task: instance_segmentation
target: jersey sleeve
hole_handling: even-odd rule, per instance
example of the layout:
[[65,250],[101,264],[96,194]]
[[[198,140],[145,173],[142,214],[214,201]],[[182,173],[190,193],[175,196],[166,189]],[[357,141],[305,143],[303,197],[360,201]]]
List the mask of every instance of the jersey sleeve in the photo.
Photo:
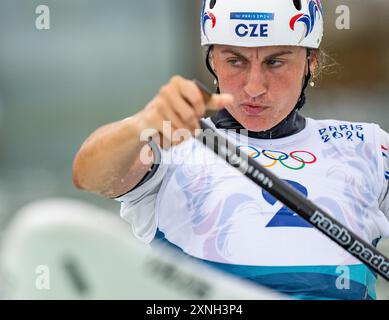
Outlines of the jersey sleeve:
[[153,150],[155,167],[157,166],[152,175],[147,175],[146,179],[142,179],[142,183],[128,193],[116,199],[117,201],[121,202],[120,217],[130,223],[134,236],[143,242],[147,244],[151,242],[155,235],[157,227],[155,207],[157,196],[168,168],[167,164],[164,163],[163,158],[163,151],[158,145],[151,141],[150,146]]
[[383,170],[382,175],[384,183],[383,184],[383,188],[380,199],[380,209],[386,216],[389,220],[389,134],[383,130],[381,130],[381,150],[383,161]]

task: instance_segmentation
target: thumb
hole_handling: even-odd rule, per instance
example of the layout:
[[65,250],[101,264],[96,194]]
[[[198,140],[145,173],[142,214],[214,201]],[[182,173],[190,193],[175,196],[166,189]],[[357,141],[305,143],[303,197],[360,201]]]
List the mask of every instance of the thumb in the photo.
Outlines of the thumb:
[[208,101],[206,106],[207,110],[212,111],[217,111],[224,108],[229,105],[233,104],[234,100],[233,96],[229,94],[213,94]]

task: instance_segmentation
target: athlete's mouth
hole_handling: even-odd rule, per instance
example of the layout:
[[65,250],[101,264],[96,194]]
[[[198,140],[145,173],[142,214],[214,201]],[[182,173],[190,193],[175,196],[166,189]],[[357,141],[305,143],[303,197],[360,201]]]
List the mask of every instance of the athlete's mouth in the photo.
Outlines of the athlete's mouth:
[[259,115],[267,109],[269,108],[269,107],[261,105],[246,103],[242,103],[241,106],[245,113],[251,116],[255,116]]

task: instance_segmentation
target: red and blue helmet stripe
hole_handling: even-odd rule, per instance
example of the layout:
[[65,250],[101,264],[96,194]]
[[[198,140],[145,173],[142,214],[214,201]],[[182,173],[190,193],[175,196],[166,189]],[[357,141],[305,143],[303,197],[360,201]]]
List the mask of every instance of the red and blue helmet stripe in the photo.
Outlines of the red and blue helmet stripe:
[[306,38],[313,30],[316,22],[317,20],[317,16],[322,17],[322,6],[320,0],[310,0],[308,5],[309,9],[309,14],[306,14],[300,13],[294,16],[290,21],[290,27],[294,32],[296,23],[300,22],[304,24],[305,26],[305,33],[304,37]]

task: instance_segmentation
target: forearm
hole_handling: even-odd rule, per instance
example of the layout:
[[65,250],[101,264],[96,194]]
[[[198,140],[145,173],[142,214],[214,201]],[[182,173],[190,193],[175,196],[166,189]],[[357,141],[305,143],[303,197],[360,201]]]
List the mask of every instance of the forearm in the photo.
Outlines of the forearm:
[[[135,116],[125,120],[107,125],[99,129],[90,136],[85,142],[76,156],[73,166],[73,180],[75,185],[79,188],[88,191],[94,192],[106,197],[115,197],[128,191],[138,183],[146,173],[151,166],[151,163],[142,163],[139,158],[140,152],[148,142],[140,140],[140,134],[141,130],[139,121]],[[152,159],[151,153],[148,160]]]

